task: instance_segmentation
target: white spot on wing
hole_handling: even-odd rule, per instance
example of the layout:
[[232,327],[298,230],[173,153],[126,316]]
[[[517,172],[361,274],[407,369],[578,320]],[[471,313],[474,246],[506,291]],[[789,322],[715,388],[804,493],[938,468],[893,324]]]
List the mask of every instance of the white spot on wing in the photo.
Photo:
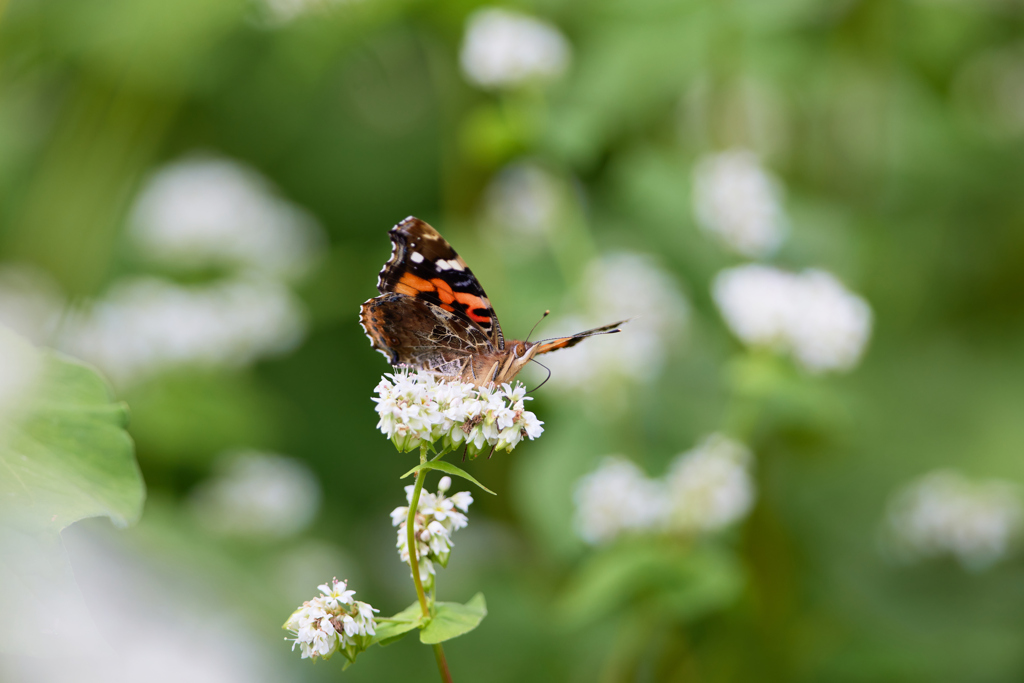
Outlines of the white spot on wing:
[[445,271],[450,270],[455,270],[460,271],[464,270],[463,265],[456,259],[452,259],[450,260],[437,260],[436,265],[437,269]]
[[420,263],[424,261],[423,255],[418,252],[411,252],[410,259],[415,263]]

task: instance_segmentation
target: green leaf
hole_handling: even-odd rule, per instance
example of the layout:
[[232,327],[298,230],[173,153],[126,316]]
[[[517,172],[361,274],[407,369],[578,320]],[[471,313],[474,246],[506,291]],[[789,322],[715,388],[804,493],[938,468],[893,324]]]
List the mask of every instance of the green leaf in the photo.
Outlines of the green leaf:
[[403,479],[418,473],[423,470],[436,470],[465,479],[474,484],[484,491],[493,495],[497,495],[469,474],[460,468],[446,461],[436,460],[423,463],[404,474],[399,479]]
[[730,603],[740,595],[744,580],[738,561],[731,553],[711,547],[692,547],[664,538],[648,538],[630,542],[621,542],[587,560],[569,585],[557,609],[563,622],[571,628],[582,628],[623,609],[638,607],[684,621],[695,619]]
[[93,632],[83,632],[92,625],[76,583],[59,531],[85,517],[107,516],[119,528],[135,522],[140,516],[145,495],[144,486],[135,458],[133,444],[125,429],[128,415],[126,406],[113,401],[107,384],[92,368],[57,354],[39,351],[6,330],[0,329],[0,354],[18,354],[19,367],[31,368],[32,380],[27,391],[19,396],[18,414],[0,423],[0,615],[0,651],[16,651],[21,654],[88,649]]
[[425,644],[437,644],[458,637],[475,629],[487,614],[486,602],[482,593],[478,593],[465,604],[442,602],[435,603],[436,612],[433,618],[420,633],[420,641]]
[[413,630],[420,627],[424,621],[422,610],[417,600],[407,608],[391,617],[378,620],[378,624],[373,642],[382,646],[386,646],[399,640]]

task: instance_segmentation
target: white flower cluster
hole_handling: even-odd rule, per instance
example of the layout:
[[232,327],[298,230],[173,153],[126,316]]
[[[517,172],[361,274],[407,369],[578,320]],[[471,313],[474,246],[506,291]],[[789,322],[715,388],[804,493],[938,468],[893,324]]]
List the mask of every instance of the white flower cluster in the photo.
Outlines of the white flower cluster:
[[525,437],[533,440],[543,433],[542,422],[531,412],[524,409],[526,388],[517,382],[514,388],[508,384],[493,388],[482,388],[455,380],[449,381],[426,372],[397,371],[393,374],[386,374],[376,388],[376,410],[380,417],[377,427],[391,440],[400,452],[413,450],[425,442],[444,450],[453,450],[465,444],[471,458],[488,448],[510,451]]
[[737,150],[710,155],[699,161],[695,169],[693,189],[695,214],[699,225],[728,248],[743,256],[755,258],[770,254],[782,243],[786,230],[786,221],[782,206],[782,192],[780,184],[761,166],[755,153],[744,150]]
[[71,353],[96,364],[116,383],[124,385],[171,367],[188,364],[207,366],[235,366],[247,364],[259,358],[289,351],[299,343],[305,333],[305,319],[300,304],[288,288],[276,281],[261,278],[229,279],[203,286],[189,287],[158,278],[138,277],[117,282],[109,293],[90,308],[70,317],[62,334],[62,347]]
[[864,299],[849,291],[832,274],[819,270],[807,270],[799,275],[764,265],[751,264],[725,270],[718,274],[713,285],[713,296],[728,325],[739,338],[748,345],[769,347],[790,354],[810,372],[840,371],[852,369],[859,360],[870,336],[872,324],[872,311]]
[[895,496],[890,505],[888,517],[888,533],[896,554],[908,560],[947,555],[955,557],[968,569],[981,570],[993,564],[1005,555],[1013,538],[1021,531],[1024,514],[1018,488],[1009,482],[997,480],[973,482],[954,471],[943,470],[930,473],[910,484]]
[[[543,363],[552,369],[552,386],[561,389],[593,392],[595,378],[606,385],[615,385],[624,381],[645,382],[657,377],[667,358],[669,351],[685,338],[690,307],[675,278],[648,255],[626,252],[610,252],[590,264],[581,284],[580,299],[583,303],[583,316],[561,319],[559,331],[570,333],[608,323],[618,319],[630,319],[624,333],[599,337],[574,347],[570,352],[558,352],[545,357]],[[599,392],[602,396],[611,398],[622,394],[611,390]]]
[[555,79],[565,72],[569,64],[571,52],[570,45],[562,33],[551,24],[521,13],[499,8],[485,8],[477,11],[469,17],[460,54],[460,62],[464,74],[469,82],[484,88],[514,87],[529,82]]
[[577,484],[574,497],[577,509],[576,524],[577,530],[583,540],[592,545],[609,541],[623,533],[648,530],[658,527],[663,519],[667,505],[667,491],[663,482],[651,479],[634,463],[617,456],[605,457],[598,469],[584,476]]
[[485,193],[485,213],[489,225],[493,225],[496,236],[505,236],[510,243],[543,244],[543,240],[529,239],[523,241],[522,237],[535,238],[542,237],[557,226],[563,209],[562,205],[565,201],[562,181],[551,172],[538,164],[528,161],[519,161],[506,166],[492,179]]
[[669,508],[667,512],[667,524],[670,529],[686,533],[718,531],[745,517],[753,505],[755,497],[755,488],[750,473],[752,455],[745,445],[719,434],[712,434],[695,448],[677,457],[671,466],[666,478],[669,491]]
[[352,599],[355,591],[347,589],[347,582],[334,579],[331,583],[318,586],[321,595],[306,602],[291,615],[283,626],[294,635],[292,649],[299,645],[303,659],[320,657],[327,659],[339,650],[350,662],[371,644],[377,625],[373,614],[378,611],[369,604]]
[[[418,564],[421,580],[427,589],[431,586],[435,575],[434,562],[446,567],[453,544],[450,536],[453,531],[464,528],[468,525],[468,508],[473,501],[472,495],[464,490],[449,497],[444,496],[452,484],[451,477],[445,476],[439,481],[437,494],[421,491],[414,520],[414,536],[416,540]],[[391,512],[393,526],[397,526],[397,546],[401,560],[405,563],[409,563],[407,524],[409,506],[401,506]],[[414,486],[405,486],[407,501],[411,505]]]
[[136,245],[147,257],[160,262],[192,267],[227,266],[257,271],[270,276],[287,278],[301,275],[310,268],[324,239],[321,228],[308,213],[277,195],[267,180],[253,169],[232,160],[209,156],[196,156],[166,165],[148,179],[133,208],[131,216],[131,235]]
[[608,542],[625,533],[664,532],[692,535],[719,531],[743,518],[751,509],[755,496],[754,484],[750,475],[752,456],[745,446],[720,434],[711,434],[694,449],[678,456],[673,462],[666,477],[659,479],[648,478],[635,464],[620,458],[607,458],[598,469],[582,478],[575,490],[576,527],[583,540],[591,544]]
[[320,504],[322,490],[314,473],[301,461],[274,454],[254,451],[243,451],[225,454],[216,463],[214,475],[199,484],[190,495],[190,507],[202,525],[215,532],[228,535],[252,537],[283,538],[298,533],[312,523]]
[[196,157],[170,164],[157,171],[143,187],[131,213],[129,234],[138,252],[148,260],[179,269],[226,268],[225,276],[202,284],[184,285],[163,277],[135,276],[116,280],[103,296],[85,306],[70,308],[58,285],[46,273],[21,266],[0,266],[0,320],[36,342],[51,345],[98,365],[116,384],[124,386],[180,365],[237,366],[293,349],[305,335],[305,312],[291,288],[292,281],[312,269],[324,240],[321,228],[301,209],[277,196],[266,179],[250,168],[226,159]]

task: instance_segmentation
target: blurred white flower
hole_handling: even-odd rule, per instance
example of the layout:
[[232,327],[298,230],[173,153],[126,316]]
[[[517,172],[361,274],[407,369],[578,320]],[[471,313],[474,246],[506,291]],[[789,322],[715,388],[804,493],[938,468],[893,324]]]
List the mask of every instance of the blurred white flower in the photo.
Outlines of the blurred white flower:
[[799,363],[812,372],[849,370],[857,364],[871,335],[872,311],[863,299],[848,290],[831,274],[818,270],[808,270],[801,274],[791,273],[767,266],[752,264],[725,270],[718,274],[713,285],[713,296],[727,324],[744,343],[753,346],[764,346],[791,353]]
[[96,364],[116,383],[126,384],[167,368],[186,364],[243,366],[261,357],[283,353],[293,349],[304,337],[305,323],[302,307],[289,289],[273,280],[255,279],[230,279],[203,286],[187,287],[156,278],[140,277],[118,281],[105,297],[70,319],[63,334],[63,346],[71,353]]
[[525,161],[511,164],[502,169],[492,180],[485,193],[485,212],[488,223],[499,229],[502,234],[510,234],[517,238],[540,238],[556,226],[560,216],[564,199],[560,179],[544,168],[532,162]]
[[695,448],[677,457],[663,479],[649,478],[635,463],[616,456],[605,458],[597,469],[579,480],[574,495],[576,507],[575,525],[581,538],[592,545],[607,542],[627,533],[666,531],[685,534],[708,533],[718,531],[743,518],[754,504],[755,488],[749,472],[752,456],[745,446],[720,434],[712,434]]
[[251,168],[231,160],[209,157],[193,157],[169,164],[150,177],[144,186],[131,213],[131,235],[140,250],[155,261],[193,267],[226,266],[250,269],[277,277],[299,276],[308,270],[324,241],[322,230],[307,212],[278,196],[265,178]]
[[320,14],[328,11],[331,7],[360,0],[263,0],[271,23],[280,25],[288,23],[302,16]]
[[555,26],[530,16],[509,10],[496,8],[486,8],[474,12],[468,19],[460,55],[460,63],[465,77],[472,83],[484,88],[513,87],[530,81],[549,80],[559,77],[567,70],[572,50],[565,37]]
[[313,521],[321,501],[321,488],[314,474],[300,461],[274,454],[251,451],[244,451],[223,456],[215,469],[216,473],[193,490],[190,503],[194,513],[203,525],[219,533],[242,536],[286,537],[302,531]]
[[[182,539],[181,544],[138,544],[140,535],[115,530],[108,524],[92,524],[84,521],[65,528],[60,535],[74,568],[75,595],[62,591],[61,580],[35,594],[41,611],[52,615],[54,624],[61,623],[58,631],[45,639],[50,656],[17,656],[12,650],[0,657],[0,679],[8,683],[63,683],[71,678],[78,683],[275,683],[290,679],[275,656],[267,650],[265,630],[252,619],[253,592],[266,589],[262,582],[243,573],[230,578],[202,560],[204,551]],[[0,555],[6,556],[8,548],[0,547]],[[62,633],[73,634],[66,641]]]
[[321,595],[303,603],[286,621],[284,628],[292,633],[293,650],[298,645],[303,659],[320,657],[326,659],[339,651],[350,661],[354,661],[357,655],[371,644],[377,625],[373,615],[377,610],[370,605],[353,599],[355,591],[347,589],[347,582],[335,579],[331,583],[318,585]]
[[525,387],[517,381],[514,387],[508,384],[493,388],[476,386],[458,381],[441,379],[428,372],[397,371],[383,376],[375,390],[378,396],[373,399],[380,418],[377,426],[401,452],[413,450],[424,442],[437,443],[437,448],[454,449],[465,446],[471,458],[488,449],[511,451],[523,438],[536,439],[543,431],[542,423],[533,412],[525,410],[525,401],[532,398],[525,396]]
[[0,325],[0,437],[4,436],[4,424],[7,420],[16,416],[19,408],[31,394],[42,367],[42,358],[39,352],[26,340]]
[[744,150],[736,150],[711,155],[699,160],[694,172],[693,199],[698,224],[727,247],[740,255],[755,258],[770,254],[781,244],[786,232],[786,220],[782,206],[782,190],[775,178],[763,169],[754,153]]
[[825,271],[809,270],[802,275],[800,313],[794,321],[790,332],[792,339],[793,351],[799,361],[811,371],[852,368],[859,360],[870,336],[872,321],[871,309],[863,299],[845,288],[835,277]]
[[574,497],[576,507],[575,524],[579,534],[587,543],[596,544],[607,542],[624,533],[650,530],[660,527],[667,511],[668,500],[666,488],[662,482],[648,478],[637,465],[619,456],[606,457],[597,469],[580,479],[576,487]]
[[955,557],[968,569],[981,570],[1000,560],[1007,552],[1011,541],[1019,534],[1024,514],[1018,488],[1010,482],[995,480],[972,482],[955,471],[942,470],[929,473],[908,485],[894,497],[889,506],[887,525],[892,547],[898,556],[910,560],[946,555]]
[[712,434],[695,448],[678,456],[671,466],[666,478],[670,499],[667,525],[669,529],[686,533],[715,532],[743,518],[752,507],[755,496],[755,487],[749,472],[752,459],[750,451],[742,444],[720,434]]
[[621,333],[598,337],[565,351],[544,356],[540,361],[552,369],[552,387],[564,389],[593,391],[595,384],[614,384],[624,380],[646,383],[656,377],[664,365],[669,351],[684,341],[689,315],[689,304],[673,277],[649,256],[625,252],[612,252],[594,261],[588,268],[581,286],[581,299],[584,304],[584,315],[559,319],[559,330],[572,333],[623,319],[630,319]]
[[65,298],[56,282],[44,271],[25,265],[4,264],[0,269],[0,325],[6,326],[18,334],[37,344],[52,344],[65,306]]
[[960,106],[973,116],[984,134],[1000,139],[1012,139],[1024,136],[1024,47],[1019,43],[1012,43],[992,49],[984,50],[966,62],[957,75],[953,83],[953,94]]
[[[417,558],[421,581],[427,589],[432,585],[435,561],[443,567],[447,565],[453,543],[451,539],[452,532],[468,526],[468,508],[473,502],[472,495],[464,490],[449,497],[444,496],[452,484],[450,476],[443,476],[438,484],[438,492],[434,494],[422,489],[414,517],[414,537],[416,541]],[[410,561],[408,542],[407,525],[409,505],[396,508],[391,512],[392,524],[397,527],[397,546],[400,558],[406,565]],[[405,486],[407,503],[411,504],[415,486]]]

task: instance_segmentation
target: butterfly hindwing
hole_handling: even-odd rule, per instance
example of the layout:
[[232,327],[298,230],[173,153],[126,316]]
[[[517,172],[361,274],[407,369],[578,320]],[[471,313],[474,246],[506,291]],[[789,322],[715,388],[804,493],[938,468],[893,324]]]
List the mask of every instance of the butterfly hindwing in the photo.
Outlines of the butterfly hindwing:
[[369,300],[361,306],[360,321],[374,348],[383,353],[393,366],[406,366],[447,375],[458,375],[470,357],[493,352],[493,346],[484,332],[468,322],[464,318],[422,299],[396,292],[391,292]]
[[395,293],[417,298],[455,315],[481,330],[497,350],[504,350],[504,340],[498,319],[480,283],[465,262],[442,236],[428,224],[414,217],[408,217],[389,231],[392,242],[392,255],[381,271],[378,280],[380,294]]

